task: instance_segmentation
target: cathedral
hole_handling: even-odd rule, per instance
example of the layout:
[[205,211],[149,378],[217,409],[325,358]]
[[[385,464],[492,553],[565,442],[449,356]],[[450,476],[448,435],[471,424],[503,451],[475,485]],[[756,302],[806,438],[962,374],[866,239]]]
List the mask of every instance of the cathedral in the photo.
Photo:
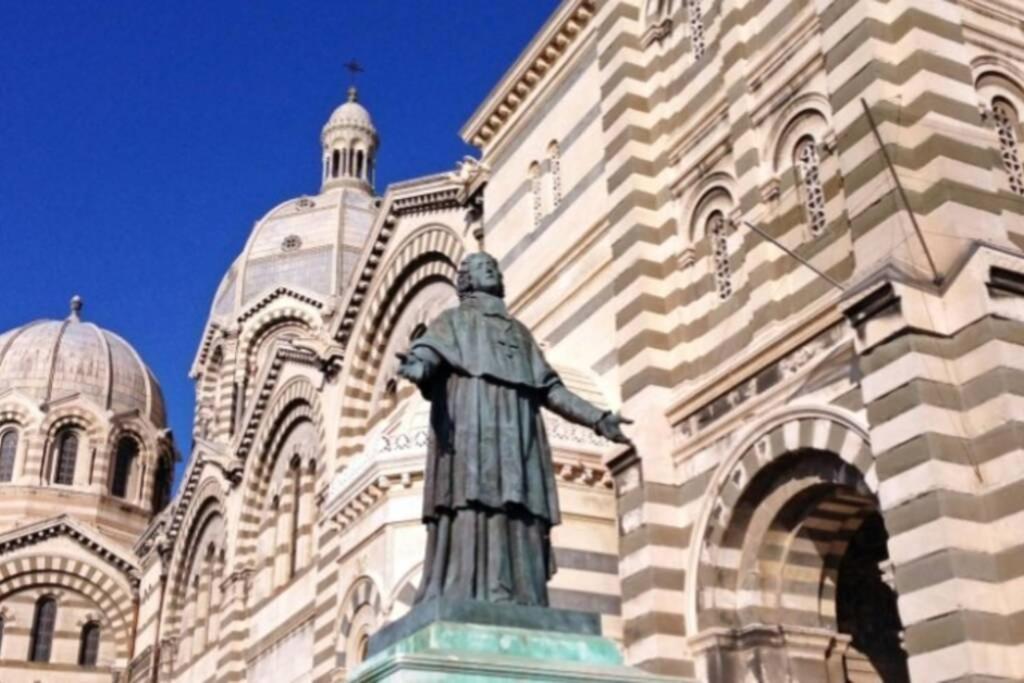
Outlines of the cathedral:
[[[673,682],[1024,681],[1024,44],[1024,7],[1005,0],[563,0],[460,131],[478,153],[436,174],[376,187],[379,130],[354,87],[321,130],[321,186],[268,210],[216,289],[190,371],[196,390],[191,452],[183,454],[169,432],[159,383],[127,340],[93,323],[77,297],[65,319],[33,321],[0,335],[0,676],[2,683],[343,682],[366,656],[369,636],[409,611],[421,580],[426,536],[420,518],[430,406],[398,372],[397,358],[440,312],[456,304],[456,271],[464,255],[486,249],[503,269],[508,310],[527,325],[566,386],[592,403],[630,416],[632,445],[614,444],[552,414],[546,415],[563,520],[553,530],[552,606],[594,613],[629,665]],[[172,497],[172,472],[183,458],[183,479]]]

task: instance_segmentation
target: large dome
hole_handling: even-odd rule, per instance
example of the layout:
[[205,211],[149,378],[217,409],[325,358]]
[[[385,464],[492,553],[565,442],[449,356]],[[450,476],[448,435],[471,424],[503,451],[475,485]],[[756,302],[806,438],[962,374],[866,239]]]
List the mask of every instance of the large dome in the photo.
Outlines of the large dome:
[[137,410],[159,428],[166,426],[164,402],[160,388],[150,371],[133,348],[120,337],[91,323],[81,321],[79,314],[81,303],[76,297],[72,304],[72,314],[65,320],[39,320],[0,335],[0,393],[10,390],[18,391],[41,403],[51,403],[72,395],[80,395],[94,401],[99,408],[117,413]]
[[256,224],[243,251],[222,280],[214,299],[211,316],[229,324],[244,309],[260,298],[280,287],[292,288],[306,294],[324,298],[339,294],[350,277],[375,217],[376,207],[372,197],[364,192],[345,188],[319,195],[289,200],[274,208]]

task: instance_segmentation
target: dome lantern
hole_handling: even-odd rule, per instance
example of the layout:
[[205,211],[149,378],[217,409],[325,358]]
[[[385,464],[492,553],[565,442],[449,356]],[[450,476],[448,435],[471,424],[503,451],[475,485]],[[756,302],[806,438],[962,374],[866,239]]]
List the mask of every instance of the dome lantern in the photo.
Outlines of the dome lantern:
[[364,190],[369,193],[373,191],[375,171],[375,160],[379,142],[377,131],[367,110],[359,101],[357,89],[353,86],[348,89],[348,100],[337,108],[323,128],[321,139],[323,151],[322,191],[344,187]]

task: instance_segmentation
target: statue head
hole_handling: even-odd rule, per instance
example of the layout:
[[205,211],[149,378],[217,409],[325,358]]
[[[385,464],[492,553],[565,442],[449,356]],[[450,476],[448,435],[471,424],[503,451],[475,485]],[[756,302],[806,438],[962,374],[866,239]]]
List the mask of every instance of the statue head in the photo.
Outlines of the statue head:
[[482,292],[499,297],[504,297],[503,278],[498,264],[495,258],[485,252],[477,252],[467,255],[462,261],[458,270],[456,288],[460,300],[473,292]]

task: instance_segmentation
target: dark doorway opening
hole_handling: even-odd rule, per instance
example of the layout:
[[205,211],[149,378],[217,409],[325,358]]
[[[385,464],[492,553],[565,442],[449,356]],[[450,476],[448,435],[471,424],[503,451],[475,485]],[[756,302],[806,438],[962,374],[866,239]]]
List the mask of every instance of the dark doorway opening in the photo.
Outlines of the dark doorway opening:
[[[888,537],[881,515],[875,512],[867,516],[851,539],[840,564],[836,600],[838,631],[852,636],[852,646],[867,659],[884,683],[910,683],[907,658],[901,643],[902,624],[897,607],[897,596],[892,585],[891,571],[887,546]],[[856,664],[848,659],[850,667]]]

